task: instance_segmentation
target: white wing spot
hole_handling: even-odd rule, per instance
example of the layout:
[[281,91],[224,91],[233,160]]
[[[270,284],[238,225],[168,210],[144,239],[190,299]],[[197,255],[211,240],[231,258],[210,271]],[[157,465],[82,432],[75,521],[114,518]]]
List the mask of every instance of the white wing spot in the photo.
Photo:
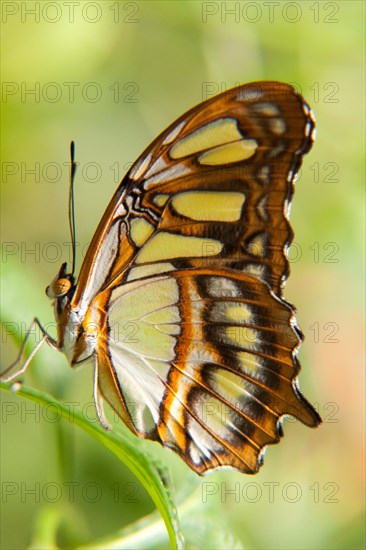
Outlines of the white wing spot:
[[257,112],[261,113],[267,116],[276,116],[280,114],[280,111],[278,106],[272,103],[258,103],[254,108]]
[[171,143],[179,134],[185,125],[187,121],[183,121],[175,127],[167,136],[164,140],[163,142],[163,146],[164,145]]
[[145,180],[144,184],[144,188],[149,189],[153,184],[163,182],[169,181],[188,175],[192,172],[190,168],[188,168],[183,164],[174,164],[172,167],[166,170],[163,170],[157,174]]
[[136,163],[138,164],[133,166],[129,175],[129,177],[135,181],[141,178],[141,177],[145,172],[148,167],[151,160],[151,153],[150,153],[145,157]]
[[269,125],[271,130],[274,134],[279,135],[284,134],[286,131],[286,126],[285,121],[281,118],[274,118],[269,120]]
[[247,90],[249,89],[246,89],[239,91],[237,95],[237,101],[253,101],[257,100],[263,96],[264,92],[258,89],[253,89]]
[[269,179],[270,172],[269,167],[268,165],[263,165],[260,169],[258,173],[258,177],[264,184],[268,185],[270,180]]

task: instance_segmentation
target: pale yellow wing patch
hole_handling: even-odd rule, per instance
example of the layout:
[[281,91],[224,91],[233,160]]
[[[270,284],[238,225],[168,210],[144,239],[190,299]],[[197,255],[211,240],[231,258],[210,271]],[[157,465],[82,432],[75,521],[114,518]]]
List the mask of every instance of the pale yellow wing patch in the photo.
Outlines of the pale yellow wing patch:
[[221,242],[214,239],[185,236],[170,233],[162,231],[154,235],[151,238],[140,251],[136,259],[136,263],[152,262],[183,257],[192,257],[213,256],[219,254],[223,246]]
[[130,223],[130,234],[131,238],[136,245],[136,246],[141,247],[147,240],[155,230],[154,226],[147,221],[143,218],[133,218]]
[[175,195],[172,201],[172,205],[179,214],[194,220],[203,221],[220,221],[231,222],[238,221],[241,217],[243,205],[246,197],[243,193],[235,192],[195,191],[181,193]]
[[160,361],[171,361],[175,358],[174,347],[176,340],[175,335],[179,334],[179,312],[176,305],[179,299],[178,285],[175,279],[171,277],[157,277],[148,282],[144,281],[133,281],[120,286],[114,289],[111,294],[109,308],[109,329],[112,342],[119,347],[122,354],[138,356],[147,360],[152,359]]
[[153,201],[156,205],[160,207],[164,206],[170,197],[170,195],[168,194],[159,194],[154,197]]
[[231,142],[241,140],[243,137],[237,127],[237,119],[226,117],[225,118],[221,118],[203,126],[175,143],[170,150],[170,156],[174,159],[178,159],[186,156]]
[[127,277],[127,281],[130,281],[157,274],[175,270],[174,266],[168,262],[161,262],[157,263],[141,266],[133,267],[130,271]]
[[246,160],[253,156],[255,153],[258,145],[256,140],[250,139],[242,140],[233,143],[229,143],[209,150],[201,154],[198,159],[199,163],[202,165],[212,166],[217,165],[223,165]]

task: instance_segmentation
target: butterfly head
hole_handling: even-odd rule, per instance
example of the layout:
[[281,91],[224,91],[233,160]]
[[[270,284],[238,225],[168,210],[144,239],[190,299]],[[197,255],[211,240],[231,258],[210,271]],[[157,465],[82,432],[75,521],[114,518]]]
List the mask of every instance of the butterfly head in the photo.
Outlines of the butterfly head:
[[75,327],[77,326],[74,322],[74,317],[70,314],[72,309],[71,305],[76,286],[73,273],[67,273],[67,266],[66,262],[61,265],[59,272],[45,291],[48,297],[53,300],[54,312],[57,328],[57,347],[64,352],[71,362],[74,355],[75,335]]
[[58,273],[51,283],[46,289],[45,291],[47,295],[50,299],[60,299],[64,302],[68,302],[71,297],[69,293],[75,289],[75,285],[74,278],[73,274],[67,274],[67,265],[65,261],[62,265]]

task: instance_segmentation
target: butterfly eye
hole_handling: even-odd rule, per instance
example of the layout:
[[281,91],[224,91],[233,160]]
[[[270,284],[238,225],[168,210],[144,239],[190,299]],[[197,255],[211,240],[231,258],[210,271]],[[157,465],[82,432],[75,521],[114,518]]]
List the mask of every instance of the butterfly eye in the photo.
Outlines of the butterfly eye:
[[72,285],[71,281],[69,279],[65,278],[60,278],[52,283],[47,287],[45,292],[49,298],[57,298],[62,296],[66,294],[70,289]]

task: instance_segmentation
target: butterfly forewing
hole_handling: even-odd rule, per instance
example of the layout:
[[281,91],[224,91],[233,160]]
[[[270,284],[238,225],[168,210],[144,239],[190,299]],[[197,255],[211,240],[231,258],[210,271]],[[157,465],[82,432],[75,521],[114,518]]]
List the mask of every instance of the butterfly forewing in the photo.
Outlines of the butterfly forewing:
[[178,119],[147,148],[120,184],[97,230],[84,262],[71,307],[82,314],[85,334],[95,333],[98,390],[134,432],[143,437],[157,440],[178,452],[198,474],[223,465],[251,474],[259,469],[263,447],[280,439],[280,417],[289,413],[311,427],[319,424],[319,417],[298,391],[296,378],[299,368],[295,355],[300,341],[292,306],[282,299],[282,287],[289,270],[285,250],[293,237],[288,217],[294,179],[304,153],[309,150],[313,137],[314,123],[310,110],[302,98],[288,85],[272,82],[260,82],[235,88],[199,105]]
[[[287,259],[283,252],[284,245],[291,240],[292,232],[284,211],[289,205],[293,190],[292,181],[301,162],[302,155],[310,148],[313,137],[314,123],[311,112],[303,99],[289,85],[273,82],[252,83],[233,89],[194,108],[177,120],[146,149],[119,186],[97,230],[82,268],[75,303],[79,301],[81,294],[96,292],[121,275],[148,238],[153,247],[173,242],[164,234],[150,238],[156,229],[175,228],[173,233],[213,238],[218,236],[224,250],[212,262],[252,272],[263,279],[278,293],[287,270]],[[143,257],[147,257],[148,248],[144,247]],[[103,261],[97,259],[104,255]]]

